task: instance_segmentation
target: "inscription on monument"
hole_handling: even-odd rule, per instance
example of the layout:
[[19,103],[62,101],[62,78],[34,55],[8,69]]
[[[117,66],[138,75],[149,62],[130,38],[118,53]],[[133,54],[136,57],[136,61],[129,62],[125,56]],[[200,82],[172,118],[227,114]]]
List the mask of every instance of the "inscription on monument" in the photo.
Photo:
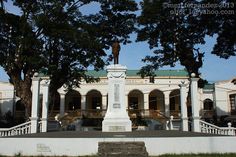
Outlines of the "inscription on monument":
[[109,126],[109,131],[114,132],[122,132],[126,130],[125,127],[126,126]]
[[120,95],[119,92],[120,85],[118,84],[114,84],[114,100],[115,102],[119,102],[120,101],[119,98]]
[[120,108],[120,104],[118,103],[114,103],[113,106],[113,108]]

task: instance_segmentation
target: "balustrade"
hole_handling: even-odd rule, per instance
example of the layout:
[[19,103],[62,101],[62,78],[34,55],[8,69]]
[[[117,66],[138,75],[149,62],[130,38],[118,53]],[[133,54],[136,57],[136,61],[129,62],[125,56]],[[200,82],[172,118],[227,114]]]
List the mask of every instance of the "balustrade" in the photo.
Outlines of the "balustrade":
[[30,121],[10,128],[6,128],[0,129],[0,137],[7,136],[13,136],[18,135],[29,134],[30,132],[31,127],[31,123]]
[[236,130],[236,128],[231,127],[231,123],[228,123],[228,127],[219,127],[210,123],[208,123],[204,121],[200,120],[200,129],[202,133],[216,134],[223,135],[228,135],[235,136]]

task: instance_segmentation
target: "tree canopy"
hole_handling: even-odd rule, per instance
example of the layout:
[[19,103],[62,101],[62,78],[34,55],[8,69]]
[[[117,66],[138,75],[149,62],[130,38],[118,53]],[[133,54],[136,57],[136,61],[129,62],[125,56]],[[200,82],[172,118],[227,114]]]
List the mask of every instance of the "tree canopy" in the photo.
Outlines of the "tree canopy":
[[[92,67],[96,70],[102,69],[108,62],[108,58],[105,50],[108,50],[114,40],[115,39],[124,44],[129,43],[129,34],[134,31],[134,24],[136,15],[133,12],[137,9],[136,2],[124,0],[119,1],[111,0],[107,1],[93,0],[82,0],[78,1],[74,0],[60,1],[55,0],[39,1],[41,0],[31,1],[16,0],[12,2],[21,10],[21,14],[16,14],[8,13],[2,6],[0,10],[0,64],[9,76],[11,81],[15,87],[17,95],[27,107],[29,114],[31,103],[31,79],[34,73],[44,69],[51,80],[50,85],[50,92],[56,92],[63,84],[67,84],[69,88],[74,85],[78,85],[82,78],[88,81],[92,80],[91,76],[87,76],[85,72],[87,71],[88,67]],[[84,15],[80,8],[95,2],[100,8],[99,12],[88,15]]]
[[235,10],[235,2],[230,0],[224,1],[199,1],[195,0],[189,1],[180,1],[172,0],[167,2],[162,0],[154,1],[144,0],[142,4],[142,10],[141,14],[138,18],[139,28],[137,41],[147,41],[150,47],[153,51],[154,55],[148,56],[142,60],[147,63],[147,66],[143,67],[140,72],[142,76],[148,75],[152,75],[152,70],[167,65],[174,66],[178,62],[186,68],[189,74],[194,73],[198,76],[200,75],[199,69],[202,67],[203,63],[204,53],[210,53],[208,52],[202,52],[199,46],[205,44],[205,38],[208,34],[210,36],[217,35],[217,42],[214,47],[212,53],[224,58],[227,58],[235,55],[235,28],[235,16],[233,10]]

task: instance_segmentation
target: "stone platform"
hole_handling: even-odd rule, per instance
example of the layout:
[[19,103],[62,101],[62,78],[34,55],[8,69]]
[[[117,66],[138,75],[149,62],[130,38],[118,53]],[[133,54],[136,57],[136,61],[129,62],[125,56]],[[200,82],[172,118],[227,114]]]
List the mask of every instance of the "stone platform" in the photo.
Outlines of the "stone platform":
[[[221,135],[217,135],[201,133],[189,132],[180,131],[170,130],[160,130],[158,131],[143,131],[123,132],[111,132],[91,131],[66,131],[50,132],[42,133],[30,134],[26,135],[14,136],[14,138],[61,138],[145,138],[145,137],[149,138],[153,138],[172,137],[194,137],[219,136],[223,136]],[[13,138],[11,137],[3,137],[6,138]]]
[[[86,132],[68,131],[54,132],[31,134],[19,136],[3,137],[0,138],[0,149],[1,155],[6,156],[13,156],[20,153],[25,156],[64,156],[62,155],[71,156],[85,156],[98,154],[99,143],[104,142],[144,142],[145,144],[146,150],[150,156],[156,156],[169,153],[175,154],[202,153],[236,153],[235,145],[236,145],[236,136],[223,136],[198,133],[187,132],[177,131],[167,131],[163,130],[161,131],[144,131],[122,132],[110,132],[94,131]],[[119,153],[115,153],[113,154],[119,155]],[[224,147],[221,147],[223,143]],[[142,150],[144,148],[139,148]]]

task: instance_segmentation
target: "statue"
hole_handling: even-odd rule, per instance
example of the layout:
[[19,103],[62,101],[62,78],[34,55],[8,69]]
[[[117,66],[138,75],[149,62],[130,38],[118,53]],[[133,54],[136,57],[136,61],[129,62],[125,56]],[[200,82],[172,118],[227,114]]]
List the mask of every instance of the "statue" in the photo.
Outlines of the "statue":
[[114,64],[119,64],[119,56],[120,46],[118,41],[115,41],[112,45],[112,52],[114,59]]

